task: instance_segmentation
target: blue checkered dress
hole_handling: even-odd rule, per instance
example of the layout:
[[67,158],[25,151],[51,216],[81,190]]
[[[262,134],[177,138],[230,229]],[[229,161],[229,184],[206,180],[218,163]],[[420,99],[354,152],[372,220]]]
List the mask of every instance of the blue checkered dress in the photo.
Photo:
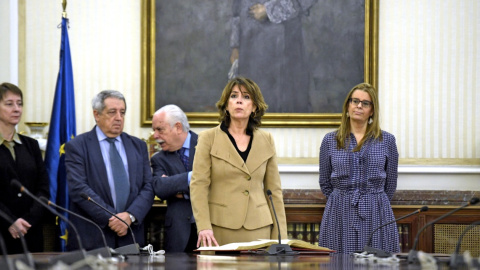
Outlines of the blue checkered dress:
[[[348,150],[338,149],[335,136],[336,132],[328,133],[324,138],[320,150],[320,159],[319,182],[322,191],[327,198],[327,202],[321,224],[319,239],[319,245],[335,250],[341,253],[349,253],[362,250],[366,243],[372,231],[377,227],[395,219],[391,208],[390,201],[396,189],[397,183],[398,154],[394,136],[388,132],[382,131],[383,141],[369,139],[365,142],[360,151],[352,152],[357,144],[355,137],[351,134]],[[375,232],[370,246],[391,252],[399,252],[399,238],[396,223],[392,223]]]

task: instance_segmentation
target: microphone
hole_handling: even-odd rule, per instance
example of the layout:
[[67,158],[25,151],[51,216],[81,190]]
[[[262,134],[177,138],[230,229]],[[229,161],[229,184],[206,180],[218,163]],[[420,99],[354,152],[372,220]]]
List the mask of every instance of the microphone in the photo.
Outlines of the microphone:
[[12,260],[9,258],[4,240],[4,239],[1,233],[0,236],[0,249],[2,252],[2,258],[0,261],[0,268],[2,269],[15,270]]
[[94,225],[100,232],[104,243],[104,247],[88,251],[87,253],[90,255],[95,255],[99,254],[103,257],[111,257],[111,254],[110,247],[108,247],[105,236],[100,226],[91,220],[84,217],[74,212],[60,206],[52,202],[43,196],[39,198],[46,204],[55,207],[60,210],[68,213],[74,216],[90,223]]
[[278,231],[278,244],[272,244],[267,251],[268,254],[273,255],[294,255],[298,252],[294,252],[288,244],[282,244],[281,241],[281,235],[280,228],[278,220],[273,201],[272,197],[272,193],[271,190],[267,190],[266,194],[267,194],[271,202],[272,208],[277,225]]
[[72,222],[70,222],[67,218],[48,206],[33,194],[27,189],[16,179],[12,179],[10,185],[14,188],[19,189],[21,193],[23,193],[27,195],[38,203],[63,220],[69,224],[76,234],[80,250],[77,252],[71,252],[64,255],[60,255],[53,258],[51,262],[53,263],[57,261],[62,261],[67,264],[73,264],[73,263],[86,258],[87,256],[82,244],[76,228]]
[[125,224],[128,228],[132,236],[132,237],[134,244],[132,244],[120,247],[114,250],[117,252],[123,255],[129,255],[133,254],[136,255],[140,254],[140,249],[135,239],[135,237],[130,225],[129,225],[115,214],[100,204],[95,201],[85,193],[81,193],[80,196],[86,200],[91,202],[99,207],[119,220]]
[[419,239],[419,235],[429,226],[435,223],[444,218],[449,216],[458,211],[468,206],[477,204],[479,202],[479,198],[473,197],[469,202],[447,213],[428,223],[418,231],[411,249],[408,255],[408,262],[411,263],[417,263],[419,262],[417,253],[419,253],[415,250]]
[[[26,263],[27,261],[28,266],[30,266],[34,270],[35,266],[33,258],[31,254],[28,250],[23,234],[15,224],[14,220],[9,217],[6,213],[0,210],[0,217],[1,217],[9,223],[12,224],[13,227],[17,232],[20,237],[21,244],[24,252]],[[8,254],[6,250],[2,250],[3,254]]]
[[378,257],[389,257],[393,255],[389,252],[383,251],[383,250],[371,247],[371,244],[374,233],[380,229],[384,227],[400,220],[404,219],[413,215],[421,212],[428,211],[428,206],[424,206],[419,209],[418,209],[411,213],[394,220],[382,225],[378,227],[371,233],[369,237],[366,245],[361,253],[363,252],[367,252],[369,254],[373,254]]
[[[478,225],[480,225],[480,220],[470,224],[470,225],[466,227],[460,236],[457,242],[457,244],[454,253],[451,255],[449,265],[451,270],[452,269],[456,269],[457,267],[461,267],[465,266],[466,261],[465,263],[463,256],[459,254],[461,243],[465,234],[471,229]],[[475,266],[479,268],[480,265]],[[479,263],[478,261],[477,264]]]

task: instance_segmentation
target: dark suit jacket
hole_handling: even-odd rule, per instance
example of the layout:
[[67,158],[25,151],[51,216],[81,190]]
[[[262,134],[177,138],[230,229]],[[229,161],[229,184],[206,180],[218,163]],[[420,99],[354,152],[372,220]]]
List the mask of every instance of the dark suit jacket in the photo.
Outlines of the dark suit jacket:
[[[23,218],[32,225],[25,237],[30,252],[38,252],[43,251],[43,230],[42,221],[47,211],[39,204],[29,197],[25,195],[18,196],[20,190],[14,189],[10,186],[11,179],[16,179],[26,188],[32,193],[38,197],[43,196],[49,199],[49,181],[44,164],[41,152],[37,141],[29,137],[19,135],[22,144],[16,144],[14,148],[16,157],[14,161],[10,152],[4,145],[0,145],[0,210],[4,212],[13,222],[19,218]],[[12,224],[0,217],[0,230],[5,240],[7,249],[9,253],[17,253],[24,252],[19,239],[13,239],[8,231],[8,227]]]
[[[95,128],[89,132],[79,135],[65,145],[65,158],[71,210],[83,216],[92,220],[102,228],[109,246],[113,248],[133,243],[130,231],[125,237],[120,237],[107,226],[111,215],[91,202],[81,198],[80,194],[84,193],[112,212],[116,213],[108,182],[107,174]],[[126,211],[134,215],[137,220],[131,227],[134,233],[136,240],[140,246],[145,246],[143,221],[153,203],[154,196],[151,181],[151,169],[149,165],[149,158],[146,143],[137,138],[122,132],[121,137],[127,154],[130,185],[130,190]],[[104,245],[99,231],[91,224],[75,217],[69,217],[75,225],[81,238],[84,248],[88,250],[100,247]],[[74,236],[74,232],[71,228],[69,231],[68,250],[78,249],[78,244]]]
[[[174,152],[161,151],[152,156],[151,163],[153,169],[154,189],[155,193],[159,198],[167,200],[168,204],[165,220],[165,250],[169,252],[184,252],[190,236],[192,219],[193,215],[190,200],[188,199],[181,199],[174,197],[179,191],[189,195],[188,172],[185,168],[178,154]],[[195,148],[197,144],[198,135],[190,130],[191,136],[189,154],[189,169],[191,170],[195,153]],[[162,177],[163,174],[169,177]]]

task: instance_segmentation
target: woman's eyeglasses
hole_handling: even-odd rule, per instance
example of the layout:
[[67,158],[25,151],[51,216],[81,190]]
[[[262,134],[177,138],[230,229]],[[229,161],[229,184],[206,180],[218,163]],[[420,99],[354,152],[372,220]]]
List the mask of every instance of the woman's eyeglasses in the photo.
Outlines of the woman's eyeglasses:
[[372,102],[367,100],[360,100],[356,98],[351,98],[350,97],[349,102],[355,106],[357,106],[361,103],[363,108],[370,108],[372,106]]

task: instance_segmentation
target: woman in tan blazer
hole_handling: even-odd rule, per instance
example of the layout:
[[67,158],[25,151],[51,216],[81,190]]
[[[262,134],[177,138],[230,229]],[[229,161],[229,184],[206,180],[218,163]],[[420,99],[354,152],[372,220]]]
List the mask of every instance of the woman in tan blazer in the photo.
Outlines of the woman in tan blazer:
[[200,133],[196,150],[190,187],[191,202],[199,236],[197,246],[223,245],[234,242],[245,242],[261,239],[278,239],[278,228],[275,221],[272,207],[265,192],[270,189],[279,221],[282,238],[286,239],[286,220],[280,178],[276,158],[275,145],[271,134],[258,129],[261,123],[261,118],[268,107],[257,84],[250,79],[239,77],[228,82],[219,101],[216,105],[219,111],[221,124],[216,127]]

